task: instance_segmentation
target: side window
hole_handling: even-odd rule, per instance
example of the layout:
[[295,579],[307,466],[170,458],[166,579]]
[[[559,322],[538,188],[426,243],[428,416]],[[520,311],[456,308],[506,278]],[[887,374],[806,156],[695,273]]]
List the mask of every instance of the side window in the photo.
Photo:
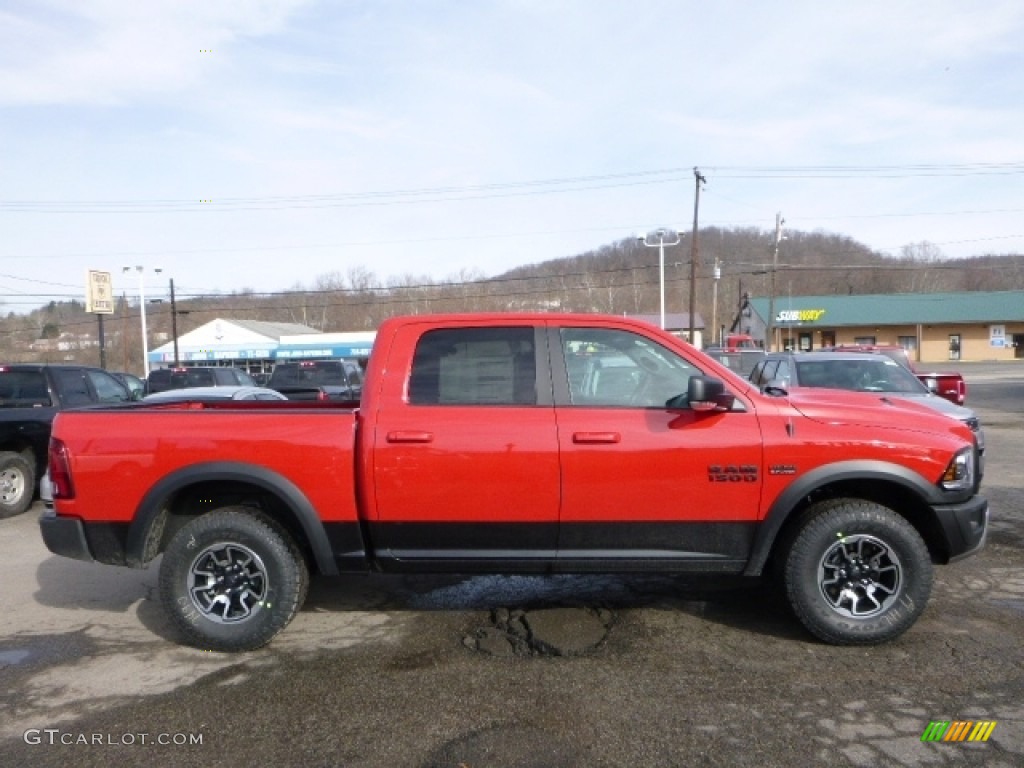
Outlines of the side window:
[[87,374],[92,383],[97,395],[99,402],[126,402],[130,400],[130,397],[124,386],[120,384],[117,380],[107,374],[100,371],[88,371]]
[[357,365],[351,364],[346,364],[345,368],[348,376],[349,385],[353,387],[361,387],[363,383],[361,370]]
[[255,386],[255,382],[253,378],[245,371],[241,370],[236,370],[235,373],[238,380],[239,385]]
[[70,407],[92,404],[93,400],[86,379],[86,373],[83,369],[72,368],[68,369],[52,369],[58,384],[64,405]]
[[580,329],[567,328],[561,330],[561,340],[567,371],[571,404],[582,406],[665,407],[667,402],[687,393],[689,378],[701,372],[669,349],[640,335],[621,330],[584,328]]
[[413,359],[408,391],[409,402],[414,405],[536,405],[536,359],[533,327],[475,328],[441,329],[425,333],[419,340]]
[[760,388],[764,379],[763,374],[765,363],[761,362],[756,364],[750,375],[749,379],[756,387]]
[[780,360],[774,377],[785,386],[789,386],[791,375],[789,362],[785,360]]

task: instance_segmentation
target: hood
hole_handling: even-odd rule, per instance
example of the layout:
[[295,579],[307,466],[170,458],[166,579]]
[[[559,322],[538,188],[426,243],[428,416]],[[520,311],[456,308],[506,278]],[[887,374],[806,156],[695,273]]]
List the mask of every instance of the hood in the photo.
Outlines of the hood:
[[[894,397],[890,394],[864,393],[842,390],[807,388],[795,388],[789,392],[788,399],[791,405],[805,417],[822,423],[859,425],[933,432],[951,432],[963,436],[962,430],[967,429],[962,422],[948,418],[937,410],[914,399]],[[964,410],[948,403],[953,408]]]
[[904,393],[888,392],[878,396],[882,397],[897,398],[924,405],[938,412],[965,422],[976,418],[975,414],[971,409],[961,406],[932,393]]

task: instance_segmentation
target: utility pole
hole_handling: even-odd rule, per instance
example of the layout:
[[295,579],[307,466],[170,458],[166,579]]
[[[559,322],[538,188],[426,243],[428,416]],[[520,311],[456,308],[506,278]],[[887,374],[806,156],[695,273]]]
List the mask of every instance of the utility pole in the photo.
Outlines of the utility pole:
[[698,259],[698,215],[701,184],[706,183],[706,179],[701,175],[698,168],[694,166],[695,186],[694,221],[692,233],[691,256],[689,310],[689,343],[695,346],[696,283],[696,278]]
[[776,285],[776,275],[778,267],[778,260],[779,244],[783,238],[782,233],[782,227],[785,222],[780,211],[776,217],[776,225],[773,252],[773,263],[771,272],[769,314],[767,325],[766,343],[767,351],[773,351],[773,347],[777,346],[775,338],[775,307]]
[[172,319],[172,329],[173,343],[174,365],[176,368],[180,366],[179,353],[177,323],[177,313],[173,278],[169,280],[170,294],[170,300]]

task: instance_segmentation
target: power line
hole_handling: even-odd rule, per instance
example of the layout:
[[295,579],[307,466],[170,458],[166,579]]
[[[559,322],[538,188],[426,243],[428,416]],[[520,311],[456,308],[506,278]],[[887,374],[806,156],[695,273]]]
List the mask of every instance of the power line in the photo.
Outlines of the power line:
[[[355,207],[445,202],[504,197],[532,196],[681,181],[689,176],[690,169],[674,167],[653,170],[472,185],[419,188],[364,192],[342,192],[319,194],[216,198],[208,200],[191,199],[85,200],[0,200],[0,211],[30,213],[155,213],[259,211],[316,208]],[[991,163],[840,166],[705,166],[719,178],[766,179],[819,179],[951,177],[1024,174],[1024,162]]]

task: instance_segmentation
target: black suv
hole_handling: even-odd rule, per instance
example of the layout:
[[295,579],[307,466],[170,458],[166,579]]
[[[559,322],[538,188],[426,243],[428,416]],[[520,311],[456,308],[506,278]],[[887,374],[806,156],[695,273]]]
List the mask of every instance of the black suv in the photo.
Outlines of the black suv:
[[279,392],[292,400],[326,400],[355,401],[360,399],[363,381],[362,370],[355,361],[343,359],[339,360],[323,360],[277,363],[266,386]]
[[65,409],[103,404],[128,403],[135,399],[123,384],[106,371],[98,368],[78,365],[21,363],[17,364],[0,364],[0,518],[22,513],[31,506],[38,479],[44,476],[52,421],[58,412]]
[[217,366],[211,367],[194,366],[151,370],[147,380],[147,393],[154,393],[174,389],[207,386],[257,386],[247,372],[238,368]]

